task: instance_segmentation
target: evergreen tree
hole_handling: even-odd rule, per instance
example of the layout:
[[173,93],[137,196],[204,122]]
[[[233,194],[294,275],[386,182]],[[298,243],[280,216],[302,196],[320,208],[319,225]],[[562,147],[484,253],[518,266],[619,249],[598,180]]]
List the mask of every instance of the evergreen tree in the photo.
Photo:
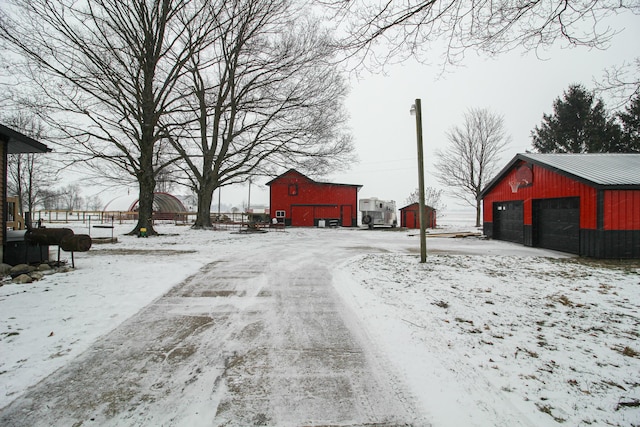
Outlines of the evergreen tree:
[[632,97],[630,104],[626,107],[624,112],[619,113],[618,116],[622,126],[622,144],[625,152],[640,152],[640,94],[637,94],[633,99]]
[[535,150],[542,153],[581,153],[614,152],[625,151],[621,143],[621,131],[620,127],[613,118],[609,117],[602,100],[596,98],[581,85],[571,85],[562,98],[557,98],[553,105],[554,113],[551,115],[543,114],[543,123],[532,131],[532,145]]

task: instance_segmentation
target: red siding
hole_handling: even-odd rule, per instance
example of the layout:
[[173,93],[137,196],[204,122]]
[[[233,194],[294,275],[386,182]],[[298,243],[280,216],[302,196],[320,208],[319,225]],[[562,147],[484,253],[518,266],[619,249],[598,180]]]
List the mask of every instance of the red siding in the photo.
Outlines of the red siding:
[[[420,228],[419,213],[419,203],[414,203],[412,204],[400,209],[401,217],[401,227],[412,228],[416,229]],[[427,228],[436,228],[436,219],[437,215],[435,210],[428,206],[425,207],[426,225]]]
[[524,208],[524,225],[532,225],[532,199],[580,197],[580,227],[584,229],[597,229],[597,193],[596,189],[547,169],[533,165],[533,185],[518,189],[517,193],[512,192],[509,182],[515,177],[516,172],[515,168],[508,173],[483,199],[483,217],[485,222],[493,222],[493,202],[523,200]]
[[314,226],[317,219],[341,219],[343,224],[347,226],[352,225],[354,218],[342,218],[342,214],[351,215],[356,211],[358,185],[352,185],[322,183],[316,182],[293,170],[291,170],[270,182],[270,211],[272,216],[276,216],[276,211],[285,211],[285,218],[291,221],[291,225],[308,226]]
[[605,230],[640,230],[640,190],[609,190],[604,192],[604,213],[603,224]]

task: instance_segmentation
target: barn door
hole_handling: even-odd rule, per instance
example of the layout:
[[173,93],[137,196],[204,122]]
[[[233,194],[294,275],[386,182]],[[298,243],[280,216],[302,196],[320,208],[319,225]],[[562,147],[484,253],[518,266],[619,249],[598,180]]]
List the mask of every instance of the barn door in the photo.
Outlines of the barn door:
[[501,240],[519,243],[524,243],[524,228],[523,201],[511,201],[507,202],[497,202],[493,204],[493,238],[497,240]]
[[568,198],[543,199],[533,200],[533,234],[534,238],[533,245],[538,247],[572,253],[579,254],[579,236],[580,220],[579,197]]
[[412,210],[405,210],[404,213],[405,218],[404,219],[404,225],[406,228],[415,229],[420,228],[418,218],[417,212]]
[[342,205],[341,208],[341,225],[344,227],[351,227],[352,225],[352,206],[350,205]]
[[291,226],[314,226],[313,206],[292,206],[291,211]]

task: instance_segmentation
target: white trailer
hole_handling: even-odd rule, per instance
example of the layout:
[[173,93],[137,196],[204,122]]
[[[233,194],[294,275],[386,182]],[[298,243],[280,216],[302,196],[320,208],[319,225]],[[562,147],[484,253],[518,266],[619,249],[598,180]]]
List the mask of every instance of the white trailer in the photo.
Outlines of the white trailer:
[[362,224],[368,226],[370,230],[376,226],[380,226],[397,227],[397,218],[395,201],[388,201],[380,200],[377,198],[369,198],[359,200],[359,209],[362,214]]

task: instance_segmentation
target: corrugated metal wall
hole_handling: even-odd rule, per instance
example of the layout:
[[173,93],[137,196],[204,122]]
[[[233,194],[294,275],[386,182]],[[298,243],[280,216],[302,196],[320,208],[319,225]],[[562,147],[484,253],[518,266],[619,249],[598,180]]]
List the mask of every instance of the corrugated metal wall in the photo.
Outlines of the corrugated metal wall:
[[483,199],[484,233],[491,238],[494,232],[493,203],[522,200],[524,208],[523,225],[525,245],[537,245],[534,238],[537,232],[532,222],[533,210],[533,200],[579,197],[580,228],[579,233],[579,255],[601,258],[640,258],[640,190],[614,190],[598,189],[540,166],[532,165],[533,185],[512,192],[509,182],[515,179],[516,168],[524,162],[519,162],[505,176]]
[[604,193],[604,211],[603,222],[604,230],[640,230],[640,190],[606,190]]
[[597,189],[533,164],[533,185],[518,189],[515,194],[508,183],[515,178],[516,170],[512,170],[483,198],[483,217],[485,222],[493,222],[492,202],[522,200],[524,204],[524,225],[532,225],[532,199],[575,197],[580,197],[580,228],[597,229]]

